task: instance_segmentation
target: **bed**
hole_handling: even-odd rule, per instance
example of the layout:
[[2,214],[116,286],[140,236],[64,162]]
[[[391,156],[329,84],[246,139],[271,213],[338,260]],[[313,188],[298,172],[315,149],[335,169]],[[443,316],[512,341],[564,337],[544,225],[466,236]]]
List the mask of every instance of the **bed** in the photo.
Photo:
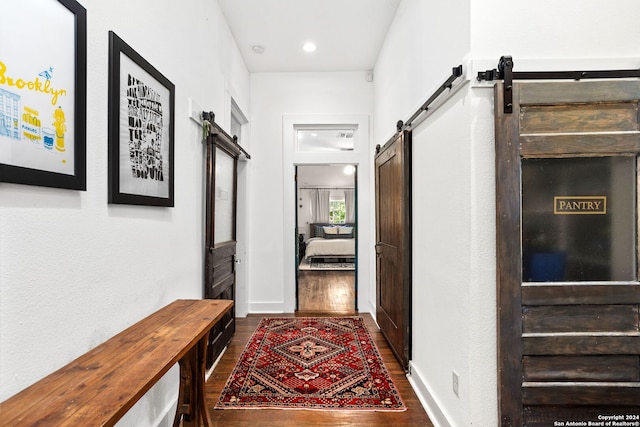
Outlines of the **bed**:
[[305,257],[311,262],[353,262],[355,255],[355,229],[354,224],[341,224],[311,223],[309,237],[306,241]]

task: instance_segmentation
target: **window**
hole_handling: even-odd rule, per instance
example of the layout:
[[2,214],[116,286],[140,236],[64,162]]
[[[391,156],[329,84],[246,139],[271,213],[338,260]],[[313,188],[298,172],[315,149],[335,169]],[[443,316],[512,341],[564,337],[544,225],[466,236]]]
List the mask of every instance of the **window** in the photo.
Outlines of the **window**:
[[354,151],[355,147],[355,134],[358,126],[353,125],[342,125],[341,127],[316,125],[318,126],[299,128],[296,131],[297,152],[329,152]]
[[556,281],[637,281],[636,218],[636,158],[620,156],[550,159],[522,159],[522,218],[523,280],[533,282]]
[[331,198],[330,201],[330,205],[329,222],[332,224],[345,224],[345,199],[335,199]]
[[215,187],[214,218],[213,217],[214,227],[214,244],[235,240],[235,199],[234,195],[235,175],[235,159],[216,146],[215,169],[215,175],[214,179]]

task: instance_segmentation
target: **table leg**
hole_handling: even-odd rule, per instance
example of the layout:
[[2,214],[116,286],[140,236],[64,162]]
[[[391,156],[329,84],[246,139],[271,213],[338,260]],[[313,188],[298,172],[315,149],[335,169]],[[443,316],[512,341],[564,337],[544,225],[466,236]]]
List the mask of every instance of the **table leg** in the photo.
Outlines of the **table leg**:
[[206,334],[199,342],[197,346],[198,348],[198,364],[196,382],[197,380],[197,393],[198,405],[200,409],[200,415],[202,419],[204,427],[213,427],[213,422],[211,421],[206,399],[206,373],[207,351],[209,340],[209,334]]
[[206,401],[205,381],[206,367],[206,353],[208,342],[208,334],[206,334],[197,344],[193,346],[185,356],[179,361],[180,371],[180,386],[178,400],[178,404],[174,420],[173,427],[179,427],[182,419],[182,427],[211,427],[213,424],[210,419]]

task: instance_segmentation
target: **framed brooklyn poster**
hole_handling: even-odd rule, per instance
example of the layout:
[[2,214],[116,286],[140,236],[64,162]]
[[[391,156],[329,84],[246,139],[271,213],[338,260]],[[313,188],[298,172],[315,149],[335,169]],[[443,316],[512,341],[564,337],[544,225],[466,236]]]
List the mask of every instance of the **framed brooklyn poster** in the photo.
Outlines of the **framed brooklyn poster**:
[[86,190],[86,42],[87,25],[86,10],[74,0],[22,0],[3,2],[0,35],[2,46],[0,50],[0,182],[4,182],[80,190]]
[[109,34],[109,163],[108,167],[109,179],[109,203],[162,206],[174,207],[174,109],[175,87],[169,80],[112,31]]

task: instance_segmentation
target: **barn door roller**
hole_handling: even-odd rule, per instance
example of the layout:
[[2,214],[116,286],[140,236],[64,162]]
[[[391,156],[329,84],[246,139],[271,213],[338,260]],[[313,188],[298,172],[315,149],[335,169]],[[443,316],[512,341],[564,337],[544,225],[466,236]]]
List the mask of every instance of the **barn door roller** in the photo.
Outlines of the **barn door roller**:
[[624,70],[576,71],[546,71],[524,72],[514,72],[513,69],[514,64],[511,56],[502,56],[498,63],[497,69],[488,70],[483,72],[478,72],[477,81],[484,81],[503,80],[504,90],[504,113],[513,113],[512,96],[513,80],[540,80],[563,79],[579,80],[586,79],[602,79],[625,78],[640,78],[640,69]]

